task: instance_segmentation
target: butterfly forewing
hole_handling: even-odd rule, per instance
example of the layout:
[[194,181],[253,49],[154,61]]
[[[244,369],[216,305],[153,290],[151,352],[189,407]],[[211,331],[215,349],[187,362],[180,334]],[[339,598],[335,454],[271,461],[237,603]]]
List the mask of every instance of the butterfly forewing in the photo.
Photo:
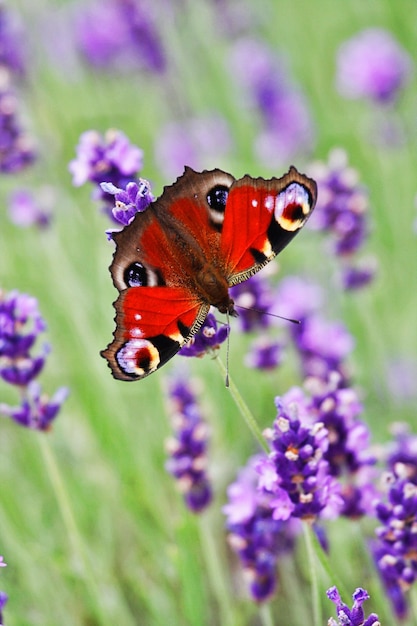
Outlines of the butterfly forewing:
[[267,180],[260,178],[254,179],[248,176],[239,180],[230,188],[223,227],[220,253],[225,263],[229,284],[235,284],[244,280],[261,268],[284,248],[304,225],[313,210],[316,201],[317,191],[315,182],[292,167],[282,178]]

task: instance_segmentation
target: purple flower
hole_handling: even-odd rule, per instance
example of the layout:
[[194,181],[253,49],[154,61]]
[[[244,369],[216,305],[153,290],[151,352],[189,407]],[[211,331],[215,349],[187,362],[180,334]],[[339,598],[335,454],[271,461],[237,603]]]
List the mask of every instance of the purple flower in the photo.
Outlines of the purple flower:
[[79,41],[80,48],[88,62],[95,67],[106,69],[112,69],[118,72],[131,72],[142,69],[157,73],[165,72],[167,60],[152,14],[152,6],[142,0],[111,0],[106,2],[98,2],[90,4],[80,16],[75,26]]
[[40,333],[46,329],[45,323],[39,311],[37,300],[30,296],[13,291],[8,294],[0,291],[0,357],[12,359],[17,358],[24,358],[32,347]]
[[259,159],[269,167],[280,165],[300,153],[311,149],[314,134],[309,110],[303,94],[290,77],[284,60],[262,42],[254,39],[242,38],[234,44],[230,56],[230,64],[232,73],[240,84],[243,92],[242,99],[259,112],[263,125],[255,144],[255,151]]
[[252,368],[264,370],[271,370],[279,366],[282,360],[282,352],[283,348],[280,342],[265,335],[260,337],[253,342],[249,351],[245,358],[245,364]]
[[368,284],[372,279],[376,269],[374,261],[362,262],[362,266],[353,263],[354,255],[362,248],[369,234],[368,216],[369,208],[368,192],[364,186],[360,184],[358,172],[348,165],[347,154],[341,149],[336,149],[331,152],[327,163],[319,162],[314,163],[310,166],[309,173],[316,179],[318,187],[318,202],[310,224],[312,228],[329,234],[331,238],[333,251],[342,263],[342,284],[347,289],[357,289]]
[[377,494],[374,484],[374,472],[371,468],[377,461],[370,451],[370,432],[365,423],[358,419],[363,409],[355,391],[351,388],[339,386],[344,382],[339,373],[333,372],[326,383],[320,379],[309,378],[304,385],[310,396],[306,406],[308,419],[323,423],[328,433],[329,445],[323,456],[329,464],[328,472],[342,481],[341,494],[344,503],[340,514],[352,518],[357,518],[367,514],[374,515],[374,501]]
[[218,324],[214,314],[209,312],[205,321],[197,333],[183,346],[179,352],[180,355],[188,357],[202,357],[207,353],[211,353],[219,348],[220,344],[226,340],[229,332],[229,326],[222,324],[218,328]]
[[125,134],[120,131],[112,129],[106,132],[104,136],[94,130],[85,131],[81,136],[76,151],[77,157],[69,163],[69,169],[73,177],[73,186],[80,186],[88,181],[99,184],[103,182],[111,182],[117,186],[118,180],[135,176],[142,167],[143,161],[143,151],[130,143]]
[[228,540],[231,547],[237,554],[243,566],[251,596],[255,601],[260,602],[268,600],[275,592],[278,581],[277,563],[281,555],[292,550],[298,529],[297,521],[293,520],[286,522],[273,518],[270,503],[271,495],[257,489],[257,476],[255,467],[259,461],[259,457],[253,457],[239,473],[237,480],[227,488],[228,502],[222,509],[227,518]]
[[[125,226],[129,224],[133,219],[136,213],[144,211],[154,199],[149,182],[141,178],[136,182],[129,182],[124,190],[116,187],[111,183],[101,183],[102,190],[107,194],[113,195],[115,199],[115,205],[112,209],[112,215],[115,221]],[[111,240],[114,230],[108,230],[107,233]]]
[[337,55],[337,70],[336,81],[339,92],[345,97],[354,99],[361,98],[369,98],[375,102],[383,104],[395,100],[399,92],[409,80],[412,66],[409,54],[403,49],[390,32],[381,28],[367,28],[342,44]]
[[53,420],[56,416],[68,392],[63,387],[50,399],[46,396],[41,394],[41,388],[35,380],[44,366],[46,356],[49,351],[49,346],[45,344],[40,355],[35,356],[30,353],[39,335],[45,330],[45,323],[39,312],[36,299],[14,291],[7,294],[0,291],[0,377],[6,382],[18,387],[21,395],[21,406],[14,407],[4,404],[0,404],[0,414],[7,416],[23,426],[41,430],[48,430]]
[[273,298],[270,285],[266,279],[265,273],[261,272],[252,276],[247,280],[234,286],[230,290],[230,294],[238,311],[238,322],[242,332],[248,332],[255,330],[264,329],[269,326],[271,322],[271,318],[268,314],[273,302]]
[[11,88],[7,84],[0,87],[0,172],[10,174],[20,172],[34,161],[35,155],[33,144],[27,133],[21,127],[18,115],[18,104],[16,96]]
[[3,610],[8,600],[8,596],[5,592],[1,591],[0,592],[0,626],[3,625]]
[[23,189],[18,189],[11,194],[9,198],[8,209],[9,217],[11,222],[20,227],[25,227],[36,226],[40,228],[46,228],[50,223],[51,213],[49,207],[47,207],[51,200],[49,190],[45,189],[41,191],[41,201],[46,205],[43,207],[29,190]]
[[5,69],[11,74],[19,78],[23,76],[25,72],[24,35],[20,24],[16,16],[5,9],[3,3],[0,7],[0,67]]
[[375,263],[372,259],[369,264],[361,267],[347,266],[342,270],[342,285],[345,290],[355,290],[360,289],[372,282],[375,276],[376,270]]
[[388,501],[378,501],[376,508],[376,515],[381,524],[375,531],[378,540],[373,547],[374,557],[383,582],[396,614],[400,618],[404,618],[408,611],[405,593],[415,581],[417,576],[417,536],[415,530],[417,526],[417,485],[403,478],[399,478],[391,474],[387,478],[388,492]]
[[160,171],[164,173],[167,178],[174,179],[183,173],[184,167],[187,165],[198,171],[204,169],[219,167],[219,162],[231,149],[231,136],[227,121],[218,114],[213,114],[193,118],[180,122],[171,122],[161,127],[155,142],[155,160]]
[[310,171],[316,178],[318,186],[318,202],[310,226],[318,230],[331,232],[335,240],[335,253],[339,255],[348,254],[358,249],[367,235],[365,218],[369,203],[367,190],[359,182],[359,176],[356,170],[349,166],[346,153],[341,149],[335,149],[329,153],[328,163],[316,162],[311,165]]
[[0,567],[6,567],[7,565],[4,561],[4,557],[2,556],[0,556]]
[[406,479],[411,482],[417,485],[417,435],[411,433],[409,425],[405,423],[395,423],[392,427],[394,439],[388,447],[386,457],[386,464],[390,472],[398,478]]
[[331,371],[338,371],[345,379],[347,378],[344,361],[354,347],[354,340],[341,322],[329,322],[316,315],[303,320],[297,325],[292,325],[290,330],[295,345],[301,356],[303,372],[305,376],[311,376],[327,380]]
[[329,445],[328,432],[319,421],[309,427],[302,424],[297,415],[297,404],[292,402],[289,406],[277,398],[278,415],[271,429],[265,432],[270,443],[271,453],[259,461],[256,468],[259,475],[259,488],[273,496],[269,504],[273,509],[273,518],[284,520],[294,517],[314,522],[318,516],[333,517],[338,515],[343,505],[340,486],[330,473],[328,463],[324,457]]
[[279,282],[273,302],[270,308],[271,313],[282,316],[286,318],[298,320],[300,322],[309,317],[320,309],[323,299],[322,289],[317,285],[299,276],[287,276]]
[[131,144],[128,138],[120,131],[111,129],[106,132],[104,136],[93,130],[86,131],[81,136],[76,151],[77,157],[69,163],[69,169],[73,177],[73,184],[78,187],[88,181],[96,185],[93,195],[94,199],[102,201],[104,205],[104,210],[113,218],[114,197],[114,188],[109,192],[99,186],[103,183],[110,184],[122,191],[129,183],[136,182],[140,185],[140,181],[136,181],[137,175],[143,164],[143,151],[135,145]]
[[332,618],[329,619],[328,626],[380,626],[379,617],[373,613],[366,618],[362,606],[365,601],[369,599],[370,596],[366,590],[362,588],[357,588],[352,596],[354,602],[353,603],[352,609],[342,602],[338,589],[334,586],[327,590],[327,597],[336,605],[338,622],[337,622]]
[[0,413],[9,417],[22,426],[32,429],[43,431],[47,431],[51,429],[52,423],[58,414],[61,407],[68,395],[68,389],[64,387],[59,388],[51,398],[42,393],[41,387],[36,381],[32,381],[26,389],[21,405],[16,407],[12,407],[4,404],[0,404]]
[[206,455],[208,432],[207,426],[201,415],[194,393],[190,386],[180,379],[169,381],[169,396],[171,419],[174,430],[174,436],[167,441],[167,450],[170,456],[166,464],[167,471],[176,478],[178,486],[184,497],[185,503],[192,512],[197,513],[201,512],[211,503],[212,493],[210,482],[206,473],[207,460]]

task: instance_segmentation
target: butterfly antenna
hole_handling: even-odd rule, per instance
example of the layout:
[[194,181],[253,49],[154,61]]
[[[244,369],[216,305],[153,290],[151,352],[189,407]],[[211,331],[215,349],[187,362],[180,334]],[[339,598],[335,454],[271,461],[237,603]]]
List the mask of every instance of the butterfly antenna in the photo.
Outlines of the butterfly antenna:
[[230,341],[230,326],[229,313],[230,312],[226,311],[226,317],[228,329],[226,344],[226,370],[225,381],[225,385],[228,389],[229,385],[229,363]]
[[240,305],[235,304],[235,308],[240,308],[249,311],[253,311],[260,314],[264,315],[268,315],[272,317],[280,319],[296,324],[301,324],[300,320],[290,318],[271,313],[265,310],[253,308],[254,307],[247,307]]

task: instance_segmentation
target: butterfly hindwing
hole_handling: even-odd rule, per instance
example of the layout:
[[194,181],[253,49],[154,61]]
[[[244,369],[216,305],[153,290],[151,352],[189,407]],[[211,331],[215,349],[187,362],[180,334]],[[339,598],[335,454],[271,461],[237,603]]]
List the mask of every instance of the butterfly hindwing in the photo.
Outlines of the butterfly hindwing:
[[188,292],[180,288],[157,287],[132,287],[121,292],[115,304],[116,312],[116,328],[113,342],[101,353],[108,361],[115,378],[129,381],[143,378],[165,364],[198,329],[204,321],[209,307],[190,298]]

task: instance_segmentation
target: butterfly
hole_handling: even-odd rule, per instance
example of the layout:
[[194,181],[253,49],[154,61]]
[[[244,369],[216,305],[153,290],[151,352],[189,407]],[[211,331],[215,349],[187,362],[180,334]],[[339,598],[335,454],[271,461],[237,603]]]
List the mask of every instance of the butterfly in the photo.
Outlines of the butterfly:
[[122,230],[113,234],[116,248],[110,270],[114,284],[120,293],[114,305],[116,310],[114,339],[100,354],[107,359],[114,378],[127,381],[139,380],[156,371],[176,354],[202,326],[211,305],[231,316],[237,316],[229,291],[229,287],[244,281],[257,272],[276,256],[304,226],[316,203],[317,187],[313,180],[300,173],[292,166],[284,176],[268,180],[246,176],[237,180],[232,175],[220,170],[197,172],[188,167],[172,185],[165,187],[161,196],[140,213]]

